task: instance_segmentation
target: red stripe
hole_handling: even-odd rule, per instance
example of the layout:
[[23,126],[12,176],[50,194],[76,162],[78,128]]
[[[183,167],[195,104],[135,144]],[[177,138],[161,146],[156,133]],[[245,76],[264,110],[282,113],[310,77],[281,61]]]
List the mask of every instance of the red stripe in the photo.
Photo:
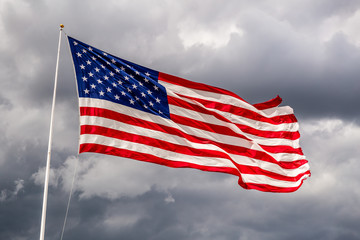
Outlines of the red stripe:
[[253,111],[243,108],[232,105],[219,103],[220,102],[215,102],[198,98],[192,97],[187,96],[178,94],[180,96],[186,98],[191,99],[202,104],[204,107],[219,110],[225,112],[226,112],[239,116],[258,121],[270,123],[276,125],[284,123],[293,123],[297,122],[297,121],[296,117],[292,114],[277,116],[271,117],[269,118],[261,115]]
[[277,147],[271,146],[259,145],[266,151],[272,153],[292,153],[296,154],[303,155],[303,152],[301,148],[294,148],[289,146],[279,145],[275,146]]
[[229,153],[236,154],[277,164],[281,167],[287,169],[295,169],[308,162],[306,159],[289,162],[280,162],[276,160],[272,157],[264,152],[250,149],[248,148],[217,142],[207,139],[187,134],[178,129],[136,118],[123,114],[106,109],[86,107],[80,107],[80,116],[97,116],[106,118],[132,125],[146,128],[170,134],[184,138],[195,143],[212,144],[219,147],[223,149]]
[[290,177],[278,174],[262,169],[258,167],[242,165],[235,162],[226,154],[220,151],[205,149],[197,149],[187,146],[179,145],[156,139],[126,132],[103,127],[98,126],[86,125],[81,125],[81,134],[91,134],[100,135],[117,139],[143,144],[162,149],[179,153],[189,155],[205,157],[223,158],[227,159],[233,163],[237,167],[241,173],[252,174],[256,174],[265,175],[277,179],[287,181],[296,181],[300,179],[300,178],[307,173],[302,173],[295,177]]
[[191,81],[178,77],[164,73],[159,72],[158,80],[162,81],[181,86],[188,88],[193,88],[191,89],[206,91],[219,94],[228,95],[236,98],[246,103],[248,103],[246,101],[234,93],[227,90],[226,90],[208,85],[201,83]]
[[177,168],[193,168],[205,171],[220,172],[226,173],[234,175],[239,176],[239,172],[235,168],[225,167],[211,167],[194,164],[186,162],[171,161],[155,156],[151,154],[141,153],[125,149],[121,149],[103,145],[97,144],[81,144],[80,146],[79,153],[90,152],[100,153],[104,154],[117,156],[129,158],[141,161],[154,163],[170,167]]
[[202,113],[214,116],[215,117],[220,120],[230,123],[237,126],[241,131],[247,133],[257,136],[267,138],[282,138],[291,140],[295,140],[299,138],[301,136],[300,135],[298,131],[294,132],[282,131],[268,131],[260,130],[250,127],[249,126],[231,122],[230,120],[215,112],[194,103],[190,103],[179,98],[168,96],[168,100],[169,104]]
[[253,104],[253,106],[257,108],[259,110],[263,110],[276,107],[280,105],[282,101],[282,99],[278,96],[276,96],[276,97],[265,102],[261,103]]

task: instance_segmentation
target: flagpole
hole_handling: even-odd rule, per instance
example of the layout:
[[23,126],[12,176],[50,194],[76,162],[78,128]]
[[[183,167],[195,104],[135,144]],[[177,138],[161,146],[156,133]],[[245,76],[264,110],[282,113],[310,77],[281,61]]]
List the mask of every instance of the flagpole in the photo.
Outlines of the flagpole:
[[44,240],[45,230],[46,217],[47,203],[48,192],[49,176],[50,167],[51,153],[52,138],[53,126],[53,120],[55,104],[58,74],[59,56],[60,52],[61,40],[61,36],[64,25],[60,25],[59,33],[59,37],[58,48],[56,65],[55,74],[54,88],[52,104],[50,123],[49,139],[48,146],[47,158],[45,176],[44,188],[43,201],[42,212],[41,223],[40,236],[40,240]]

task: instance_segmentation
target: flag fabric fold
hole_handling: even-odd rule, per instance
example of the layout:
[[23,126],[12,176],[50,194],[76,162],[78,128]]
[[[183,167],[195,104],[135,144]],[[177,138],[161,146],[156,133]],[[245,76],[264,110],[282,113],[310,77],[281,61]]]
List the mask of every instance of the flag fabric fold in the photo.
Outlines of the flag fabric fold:
[[238,183],[244,188],[270,192],[292,192],[298,189],[310,174],[309,165],[299,145],[299,125],[291,107],[279,106],[282,100],[279,96],[264,103],[250,104],[232,92],[205,84],[191,81],[150,69],[120,58],[68,36],[76,76],[80,111],[80,153],[91,152],[117,156],[179,168],[185,167],[208,171],[228,173],[239,177]]

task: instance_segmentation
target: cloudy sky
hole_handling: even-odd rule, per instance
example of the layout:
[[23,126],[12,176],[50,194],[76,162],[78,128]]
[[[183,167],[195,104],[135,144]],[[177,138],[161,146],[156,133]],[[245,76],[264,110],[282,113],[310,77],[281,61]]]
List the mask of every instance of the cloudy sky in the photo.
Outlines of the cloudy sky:
[[[81,154],[64,238],[69,240],[86,239],[161,239],[267,240],[298,239],[360,239],[360,173],[360,1],[352,0],[296,0],[292,1],[193,0],[116,0],[102,1],[0,0],[0,230],[0,239],[25,240],[39,238],[43,187],[59,28],[59,24],[64,24],[66,34],[118,56],[166,73],[231,90],[252,104],[281,95],[284,104],[293,107],[300,123],[301,145],[310,163],[312,175],[297,192],[288,194],[274,194],[242,189],[237,183],[237,177],[219,173],[212,173],[191,169],[176,169],[125,159],[93,154]],[[67,44],[63,35],[59,72],[46,231],[46,239],[60,239],[65,212],[76,161],[78,134],[78,112],[73,68]]]

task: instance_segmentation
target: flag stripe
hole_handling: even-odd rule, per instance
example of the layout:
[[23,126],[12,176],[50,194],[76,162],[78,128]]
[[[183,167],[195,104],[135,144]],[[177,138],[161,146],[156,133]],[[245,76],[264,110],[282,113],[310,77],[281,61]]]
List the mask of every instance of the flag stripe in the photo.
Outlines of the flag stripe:
[[[124,157],[142,161],[146,162],[150,162],[170,167],[179,168],[193,168],[205,171],[220,172],[234,175],[238,176],[238,171],[233,168],[217,167],[206,167],[186,162],[174,162],[168,161],[150,154],[140,153],[136,151],[132,151],[127,149],[120,149],[108,146],[97,144],[81,144],[79,153],[90,152],[105,154]],[[240,176],[238,181],[239,185],[246,189],[255,189],[260,191],[275,192],[292,192],[297,190],[302,184],[306,176],[300,181],[298,181],[298,185],[296,186],[279,187],[271,184],[273,183],[268,181],[268,184],[252,183],[244,183],[241,176]]]
[[[105,146],[109,146],[117,148],[122,148],[143,153],[150,154],[154,156],[160,157],[164,159],[163,162],[166,162],[166,160],[173,161],[182,162],[187,162],[203,166],[216,167],[228,167],[235,168],[233,163],[227,159],[219,157],[214,157],[198,156],[180,153],[176,152],[166,149],[154,147],[145,143],[128,141],[128,140],[122,138],[122,136],[119,136],[120,139],[116,138],[99,135],[81,135],[80,144],[100,144]],[[143,138],[142,136],[138,136],[138,138]]]
[[[180,123],[176,123],[173,121],[160,117],[152,116],[151,119],[148,115],[143,116],[142,112],[124,106],[120,108],[114,105],[109,102],[103,100],[87,98],[80,98],[79,103],[82,111],[82,106],[86,106],[93,107],[97,108],[102,107],[111,111],[107,113],[108,117],[111,118],[117,117],[119,121],[137,121],[133,124],[145,124],[146,126],[150,126],[159,128],[158,125],[161,125],[161,129],[164,125],[171,127],[175,129],[181,129],[182,132],[192,132],[191,136],[198,137],[206,141],[210,140],[231,145],[233,147],[240,146],[253,149],[253,150],[264,151],[264,149],[253,141],[249,141],[245,139],[212,132],[206,131],[199,129],[190,127],[184,124],[180,126]],[[274,154],[268,153],[272,158],[277,159],[274,161],[286,161],[299,160],[296,155],[290,154],[288,159],[283,156],[279,160]],[[136,118],[142,120],[137,120],[127,116],[130,115]],[[94,110],[85,110],[88,111],[96,111]]]
[[[248,103],[242,100],[231,95],[226,95],[218,93],[204,91],[190,88],[185,86],[175,85],[168,82],[160,81],[159,79],[159,83],[163,85],[166,88],[168,95],[175,96],[180,96],[184,97],[185,96],[189,98],[196,98],[200,99],[214,101],[212,102],[241,107],[245,109],[250,110],[261,115],[265,117],[272,117],[286,115],[293,114],[293,109],[289,107],[280,107],[276,109],[278,111],[269,111],[269,109],[265,110],[259,110],[255,107]],[[241,117],[246,117],[245,115]]]
[[[295,123],[283,123],[275,125],[270,123],[259,121],[254,120],[241,116],[239,116],[225,112],[215,109],[207,109],[209,111],[216,113],[227,118],[234,123],[245,124],[260,130],[281,131],[290,131],[294,132],[298,131],[299,127],[298,128],[298,123],[294,122]],[[168,93],[168,97],[169,101],[171,101],[173,96],[174,97],[179,99],[180,97],[176,94],[170,91]],[[182,100],[189,103],[193,103],[195,102],[185,98],[181,98],[181,100]],[[207,108],[203,107],[203,110]],[[187,105],[183,106],[186,108]],[[201,105],[196,104],[199,106]]]
[[281,104],[282,100],[279,96],[276,96],[276,97],[265,102],[261,103],[253,104],[253,106],[257,108],[259,110],[263,110],[277,107]]
[[195,111],[199,113],[203,113],[207,114],[212,117],[215,122],[218,119],[224,122],[230,123],[234,125],[242,131],[242,132],[251,134],[258,137],[275,138],[281,138],[285,139],[294,140],[299,139],[300,135],[298,131],[294,132],[284,131],[273,131],[259,130],[255,128],[259,126],[259,124],[253,124],[255,127],[247,126],[249,125],[234,123],[230,121],[230,120],[219,113],[190,102],[182,100],[182,99],[169,96],[168,99],[171,108],[171,105]]
[[124,148],[117,148],[110,146],[100,144],[90,143],[84,143],[80,145],[80,153],[89,152],[93,152],[123,157],[130,158],[146,162],[150,162],[171,167],[178,168],[186,168],[188,167],[206,171],[222,172],[232,174],[237,176],[239,175],[238,171],[234,168],[229,167],[209,166],[198,165],[190,162],[170,161],[166,159],[154,156],[154,155],[137,151],[131,150]]
[[[114,112],[110,110],[97,108],[81,107],[80,112],[82,116],[86,115],[91,116],[99,116],[124,122],[125,123],[133,125],[141,126],[146,128],[168,133],[182,137],[183,137],[191,141],[200,143],[205,142],[218,146],[230,153],[253,157],[254,158],[278,164],[282,167],[291,169],[296,168],[300,166],[306,162],[301,156],[291,156],[293,157],[287,160],[293,162],[285,162],[276,160],[273,156],[264,152],[256,150],[250,149],[251,145],[248,144],[243,147],[240,146],[240,142],[235,142],[238,145],[228,144],[214,140],[209,140],[209,138],[202,138],[195,135],[189,135],[178,129],[164,125],[159,124],[148,121],[145,119],[136,118],[136,111],[131,111],[133,116],[129,116],[118,112]],[[200,131],[199,135],[203,135]],[[282,156],[285,160],[284,156]]]
[[238,107],[233,105],[216,102],[199,98],[191,97],[179,94],[177,95],[184,98],[187,98],[199,103],[203,106],[209,109],[215,109],[219,110],[223,112],[227,112],[239,116],[246,116],[246,118],[258,121],[270,123],[276,125],[284,123],[291,123],[298,122],[293,114],[283,115],[270,117],[266,117],[258,113],[242,107]]
[[[284,187],[289,184],[291,187],[294,183],[296,185],[300,179],[307,174],[306,172],[294,177],[289,177],[273,173],[267,172],[269,174],[265,181],[262,181],[263,175],[265,171],[259,168],[240,165],[235,168],[232,162],[227,159],[216,157],[209,158],[205,156],[197,156],[179,153],[163,148],[155,148],[147,144],[146,142],[142,143],[130,141],[120,136],[116,138],[99,135],[82,135],[80,144],[94,144],[96,143],[104,146],[108,146],[120,149],[125,149],[151,155],[152,156],[162,158],[161,165],[166,165],[170,162],[180,162],[189,163],[204,167],[234,168],[239,170],[238,176],[248,176],[247,178],[243,179],[245,183],[249,181],[256,181],[256,183],[265,184],[263,183],[269,182],[269,179],[275,183],[280,183],[279,186]],[[254,174],[258,177],[253,177]]]
[[[175,115],[171,113],[171,118],[175,123],[194,128],[206,131],[210,139],[213,139],[220,135],[219,132],[225,133],[227,134],[220,137],[229,139],[227,142],[231,141],[230,137],[238,138],[235,140],[239,142],[239,138],[241,138],[248,142],[251,142],[252,144],[256,144],[255,142],[250,140],[244,136],[235,132],[230,128],[226,126],[222,126],[206,122],[197,121],[192,118]],[[275,141],[278,139],[268,139],[261,142],[259,138],[257,145],[262,148],[266,147],[268,152],[276,153],[285,152],[290,153],[303,154],[299,148],[294,148],[290,146],[286,146],[276,145],[276,143],[271,143],[271,140]],[[274,146],[269,146],[258,144],[262,142],[266,144],[274,144]],[[299,145],[294,140],[293,145]],[[203,134],[206,132],[202,132]],[[284,144],[286,143],[284,140]]]
[[[168,142],[173,144],[171,147],[172,149],[174,144],[177,147],[185,147],[191,150],[185,150],[186,152],[191,151],[191,152],[197,149],[213,150],[213,151],[225,153],[225,158],[232,159],[237,165],[258,166],[265,170],[280,174],[285,174],[289,176],[294,177],[302,173],[306,172],[308,168],[304,165],[294,169],[285,169],[276,164],[266,162],[239,155],[227,153],[227,151],[215,145],[207,143],[195,143],[181,137],[167,133],[149,129],[145,130],[144,128],[113,120],[100,117],[87,116],[83,116],[80,118],[81,128],[81,134],[95,134],[118,138],[122,138],[123,135],[130,134],[136,135],[137,138],[140,131],[141,135],[155,142],[159,142],[161,143],[159,148],[166,146]],[[126,129],[126,133],[118,130],[116,129]],[[166,143],[161,139],[167,139]],[[128,142],[129,138],[127,138]]]
[[139,143],[158,148],[176,153],[179,153],[191,156],[191,155],[195,156],[199,156],[209,158],[218,158],[231,159],[225,152],[219,151],[211,149],[201,148],[194,148],[189,146],[185,146],[158,139],[151,137],[131,133],[127,130],[128,131],[121,131],[100,126],[82,125],[81,128],[81,134],[87,134],[100,135],[112,138],[120,139],[126,141],[137,143]]
[[180,86],[185,86],[186,88],[200,90],[202,91],[215,93],[225,95],[231,96],[240,100],[244,102],[247,102],[235,94],[229,91],[223,89],[208,85],[196,82],[191,81],[178,77],[171,75],[165,73],[159,72],[158,80],[164,82],[170,83],[174,85],[174,84]]

